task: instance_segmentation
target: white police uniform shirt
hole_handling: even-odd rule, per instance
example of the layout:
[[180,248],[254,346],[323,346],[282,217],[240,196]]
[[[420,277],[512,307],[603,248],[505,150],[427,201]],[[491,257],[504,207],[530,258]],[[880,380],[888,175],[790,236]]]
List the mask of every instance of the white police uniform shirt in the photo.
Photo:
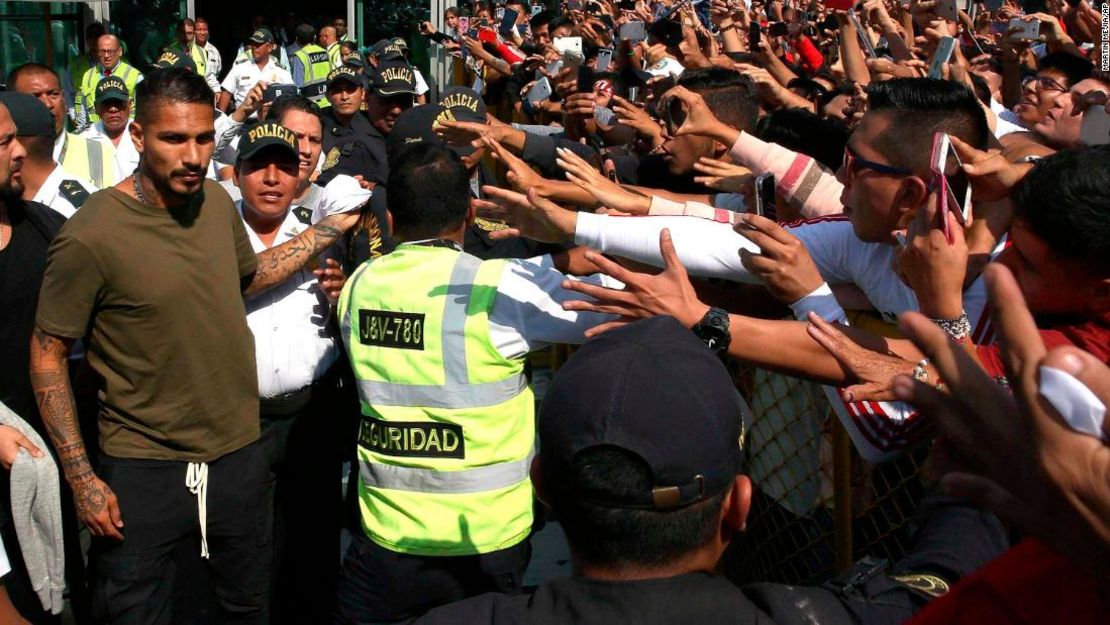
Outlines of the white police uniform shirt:
[[261,69],[251,58],[236,62],[221,84],[221,88],[231,93],[233,98],[233,105],[238,108],[252,88],[260,81],[264,81],[269,84],[293,84],[292,75],[271,57]]
[[[278,285],[245,301],[248,325],[254,336],[260,398],[271,398],[301,390],[323,375],[339,357],[340,351],[335,338],[327,335],[326,324],[330,314],[330,307],[311,270],[303,268]],[[311,227],[289,211],[278,232],[272,246],[281,245]],[[255,253],[268,249],[244,218],[244,225]],[[235,203],[241,217],[244,211],[241,200]]]
[[74,177],[59,165],[55,164],[54,168],[31,200],[48,206],[68,219],[75,214],[91,194],[99,190],[92,182]]
[[[118,167],[123,176],[128,176],[138,167],[139,155],[130,135],[130,121],[128,127],[124,129],[123,133],[115,147],[115,159]],[[102,121],[98,121],[82,132],[80,136],[99,141],[112,142],[106,133]]]
[[217,94],[220,92],[220,85],[219,76],[222,70],[222,58],[217,48],[209,40],[204,47],[207,57],[206,73],[205,78],[210,88]]

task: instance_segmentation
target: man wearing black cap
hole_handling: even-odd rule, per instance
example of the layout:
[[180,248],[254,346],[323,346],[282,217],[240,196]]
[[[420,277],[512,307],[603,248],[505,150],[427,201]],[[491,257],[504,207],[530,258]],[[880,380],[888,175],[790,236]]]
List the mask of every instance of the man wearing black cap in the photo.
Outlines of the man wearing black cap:
[[401,242],[393,252],[360,267],[344,288],[337,313],[362,403],[358,487],[362,527],[346,555],[333,620],[344,625],[395,621],[416,616],[433,606],[486,591],[519,592],[529,552],[533,502],[527,467],[535,438],[533,397],[523,372],[528,353],[552,342],[581,343],[585,329],[612,318],[569,314],[562,307],[568,296],[554,258],[482,261],[461,250],[467,226],[476,212],[468,199],[469,176],[457,154],[424,138],[402,149],[391,159],[389,209],[394,231]]
[[[75,499],[78,515],[94,537],[89,563],[95,570],[94,609],[103,623],[158,623],[165,622],[175,584],[171,555],[179,545],[199,545],[210,572],[208,579],[226,623],[267,624],[272,556],[268,533],[272,516],[266,457],[260,444],[258,384],[253,341],[246,322],[243,301],[283,283],[334,242],[357,220],[357,214],[329,215],[286,242],[256,254],[228,195],[203,176],[215,145],[213,96],[203,77],[180,68],[154,71],[137,88],[138,113],[131,129],[141,156],[139,169],[123,183],[93,196],[53,242],[38,304],[30,361],[30,376],[42,416]],[[65,359],[75,339],[88,336],[88,361],[97,381],[99,463],[94,470],[79,429]],[[279,132],[264,128],[248,140],[255,143]]]
[[819,588],[760,583],[740,588],[713,573],[730,540],[746,529],[754,485],[744,473],[744,425],[733,379],[706,345],[671,317],[658,317],[613,330],[585,344],[557,373],[544,398],[539,421],[539,452],[530,470],[538,497],[551,508],[567,534],[575,576],[542,584],[531,596],[512,597],[490,594],[435,609],[413,623],[511,623],[652,624],[819,623],[830,625],[902,622],[950,583],[990,559],[1006,542],[995,517],[970,509],[949,498],[927,497],[919,511],[916,544],[904,559],[892,565],[870,560]]
[[402,60],[381,62],[370,75],[371,81],[370,93],[367,102],[367,117],[382,135],[388,136],[398,116],[403,112],[413,107],[417,90],[415,72],[410,65]]
[[[110,142],[115,148],[116,163],[122,173],[126,174],[134,171],[138,164],[139,156],[128,131],[130,120],[130,98],[123,81],[114,75],[101,80],[97,87],[95,101],[95,107],[100,120],[80,134],[86,138]],[[177,55],[168,51],[162,55]]]
[[[1,93],[0,102],[0,287],[4,300],[0,323],[0,400],[44,437],[46,429],[37,409],[27,368],[34,320],[49,244],[65,221],[62,216],[42,205],[21,198],[24,183],[22,173],[26,152],[18,137],[16,125],[5,104],[8,96],[24,94]],[[4,473],[0,482],[0,537],[12,571],[1,578],[7,599],[0,599],[1,606],[9,600],[19,613],[15,616],[0,608],[0,622],[52,623],[55,617],[44,610],[35,590],[42,580],[31,581],[19,545],[12,515],[8,475]],[[53,137],[53,123],[48,112],[45,119],[49,137]],[[74,572],[82,567],[70,567]]]
[[250,58],[238,59],[222,83],[217,108],[222,111],[229,111],[228,106],[232,104],[237,107],[256,84],[261,81],[271,84],[293,84],[293,76],[271,56],[275,48],[273,35],[268,28],[260,27],[255,30],[246,42],[251,54]]
[[66,218],[71,217],[97,189],[90,181],[76,179],[55,162],[52,155],[53,137],[53,124],[49,110],[34,97],[26,94],[10,92],[0,92],[0,99],[7,107],[16,126],[19,139],[26,151],[21,170],[22,197],[50,207]]

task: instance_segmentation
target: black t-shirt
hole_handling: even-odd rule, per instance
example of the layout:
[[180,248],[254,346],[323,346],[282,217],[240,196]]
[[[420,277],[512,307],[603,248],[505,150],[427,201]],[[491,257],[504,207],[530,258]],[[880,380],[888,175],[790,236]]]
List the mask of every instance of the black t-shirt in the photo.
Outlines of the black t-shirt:
[[66,220],[60,214],[41,204],[18,200],[6,200],[7,211],[12,227],[11,239],[8,245],[0,251],[0,291],[4,298],[3,312],[0,316],[0,383],[0,400],[45,437],[45,432],[37,407],[28,374],[31,335],[34,326],[39,294],[45,269],[49,243]]

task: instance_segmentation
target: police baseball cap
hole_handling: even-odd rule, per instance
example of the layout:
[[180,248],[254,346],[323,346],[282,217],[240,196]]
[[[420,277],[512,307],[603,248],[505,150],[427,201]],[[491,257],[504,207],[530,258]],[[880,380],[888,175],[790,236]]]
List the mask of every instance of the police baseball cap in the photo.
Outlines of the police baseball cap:
[[101,79],[96,87],[94,104],[99,104],[112,100],[118,100],[129,101],[129,93],[126,84],[121,78],[114,76],[109,76]]
[[365,67],[365,63],[360,54],[352,54],[343,62],[343,66],[351,68],[357,71]]
[[262,151],[269,148],[274,148],[290,158],[299,161],[296,138],[293,132],[275,122],[261,122],[250,127],[241,135],[237,161],[242,161],[252,159]]
[[[743,430],[740,400],[732,379],[718,358],[689,330],[670,317],[653,317],[607,332],[583,345],[560,369],[545,394],[538,423],[544,486],[553,493],[611,508],[665,510],[687,506],[709,498],[729,488],[743,467]],[[574,456],[585,450],[601,446],[618,448],[639,457],[650,469],[654,483],[638,492],[618,494],[588,489],[575,483]]]
[[196,68],[195,63],[192,58],[173,51],[164,51],[154,63],[154,67],[158,69],[177,68],[183,68],[195,72]]
[[269,29],[263,27],[255,30],[248,39],[249,43],[259,44],[274,43],[274,39],[273,35]]
[[462,121],[485,123],[487,119],[487,108],[481,97],[472,88],[461,86],[455,86],[444,91],[439,103],[451,112],[455,120]]
[[0,103],[7,108],[15,126],[17,135],[27,137],[55,137],[54,119],[50,110],[40,101],[30,94],[8,91],[1,91],[0,96]]
[[434,131],[436,123],[448,118],[449,114],[446,108],[439,104],[427,104],[414,107],[403,112],[396,120],[386,142],[388,158],[393,161],[407,148],[414,145],[427,143],[442,146],[447,145]]
[[[386,39],[382,39],[375,43],[371,48],[370,53],[380,61],[396,61],[404,59],[404,53],[400,46],[398,46],[394,40]],[[407,43],[404,48],[407,50]]]
[[346,65],[341,65],[330,72],[327,77],[327,86],[330,87],[337,82],[342,81],[347,81],[360,87],[364,86],[363,77],[353,68]]
[[374,71],[372,87],[375,94],[381,96],[390,96],[404,94],[416,95],[416,83],[414,70],[408,63],[401,61],[383,61]]

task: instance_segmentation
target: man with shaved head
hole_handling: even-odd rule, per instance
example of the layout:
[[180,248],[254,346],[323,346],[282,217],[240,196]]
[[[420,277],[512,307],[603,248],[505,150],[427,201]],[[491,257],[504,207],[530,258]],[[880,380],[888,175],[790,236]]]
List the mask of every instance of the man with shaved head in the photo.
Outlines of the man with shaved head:
[[135,88],[144,76],[136,68],[122,61],[122,44],[117,36],[110,34],[104,34],[97,39],[96,50],[97,64],[85,72],[79,86],[79,92],[76,96],[75,109],[76,120],[79,131],[85,126],[96,122],[100,119],[95,110],[96,88],[102,78],[113,76],[121,78],[127,86],[132,104],[134,104]]

